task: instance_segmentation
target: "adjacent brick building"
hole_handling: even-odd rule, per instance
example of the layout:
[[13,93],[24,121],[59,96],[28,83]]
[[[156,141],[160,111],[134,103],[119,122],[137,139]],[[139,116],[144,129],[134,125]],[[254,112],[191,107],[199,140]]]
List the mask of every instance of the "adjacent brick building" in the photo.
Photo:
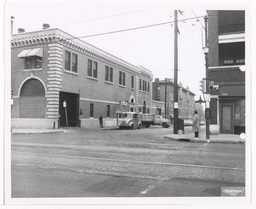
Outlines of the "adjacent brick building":
[[[159,80],[159,78],[156,78],[152,85],[153,90],[152,91],[152,99],[155,101],[161,101],[166,108],[166,112],[161,112],[163,116],[170,117],[174,116],[173,115],[173,97],[174,83],[172,79]],[[190,88],[184,88],[181,83],[178,86],[178,91],[179,113],[179,118],[187,119],[192,117],[194,110],[198,109],[200,113],[202,108],[201,106],[197,106],[197,108],[195,108],[195,99],[194,101],[195,94],[188,89]],[[163,106],[162,111],[164,111],[165,108]],[[160,109],[157,113],[159,114]]]
[[221,10],[219,11],[207,11],[208,15],[208,26],[209,52],[208,56],[209,70],[209,79],[213,87],[210,91],[211,95],[210,109],[211,109],[210,127],[211,133],[224,133],[239,134],[245,131],[245,72],[240,70],[241,66],[245,65],[245,11],[230,11]]
[[115,117],[116,111],[138,111],[146,113],[151,112],[152,108],[151,98],[152,84],[152,72],[140,66],[135,66],[125,61],[68,34],[58,29],[51,29],[47,28],[42,30],[34,32],[24,32],[12,35],[11,48],[11,87],[13,91],[12,122],[12,127],[55,128],[66,125],[65,101],[69,126],[82,127],[93,127],[98,126],[98,119],[101,114],[104,118],[104,126],[115,125]]

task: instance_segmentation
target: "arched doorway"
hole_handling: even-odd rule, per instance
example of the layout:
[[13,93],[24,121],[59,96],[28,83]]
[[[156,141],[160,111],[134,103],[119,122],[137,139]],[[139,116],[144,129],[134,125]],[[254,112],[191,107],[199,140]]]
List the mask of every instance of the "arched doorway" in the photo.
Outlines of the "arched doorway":
[[147,102],[143,101],[143,114],[147,113],[146,112],[146,103]]
[[32,78],[24,82],[21,88],[20,95],[20,118],[45,118],[46,107],[45,90],[43,85],[38,79]]

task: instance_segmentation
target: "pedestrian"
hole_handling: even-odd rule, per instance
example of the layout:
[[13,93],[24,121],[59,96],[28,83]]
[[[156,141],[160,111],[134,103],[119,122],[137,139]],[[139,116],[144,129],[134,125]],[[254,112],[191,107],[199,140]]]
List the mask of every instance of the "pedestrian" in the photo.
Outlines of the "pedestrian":
[[103,118],[101,114],[99,118],[100,128],[103,128]]
[[200,128],[199,121],[199,117],[197,113],[198,113],[195,109],[194,114],[192,118],[192,129],[195,134],[195,138],[198,138],[199,128]]

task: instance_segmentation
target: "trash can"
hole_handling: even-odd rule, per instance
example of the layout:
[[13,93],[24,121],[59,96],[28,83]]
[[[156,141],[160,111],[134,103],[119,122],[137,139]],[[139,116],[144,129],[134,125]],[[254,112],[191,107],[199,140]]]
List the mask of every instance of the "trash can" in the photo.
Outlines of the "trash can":
[[184,133],[184,120],[180,118],[178,118],[178,130],[182,130],[183,135]]

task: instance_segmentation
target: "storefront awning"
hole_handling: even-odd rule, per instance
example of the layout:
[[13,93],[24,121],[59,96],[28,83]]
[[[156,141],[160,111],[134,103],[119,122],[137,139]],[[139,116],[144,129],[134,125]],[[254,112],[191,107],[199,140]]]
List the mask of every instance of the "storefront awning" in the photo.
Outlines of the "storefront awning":
[[34,56],[43,57],[43,48],[35,48],[33,49],[27,49],[22,51],[18,56],[20,58],[29,57]]

